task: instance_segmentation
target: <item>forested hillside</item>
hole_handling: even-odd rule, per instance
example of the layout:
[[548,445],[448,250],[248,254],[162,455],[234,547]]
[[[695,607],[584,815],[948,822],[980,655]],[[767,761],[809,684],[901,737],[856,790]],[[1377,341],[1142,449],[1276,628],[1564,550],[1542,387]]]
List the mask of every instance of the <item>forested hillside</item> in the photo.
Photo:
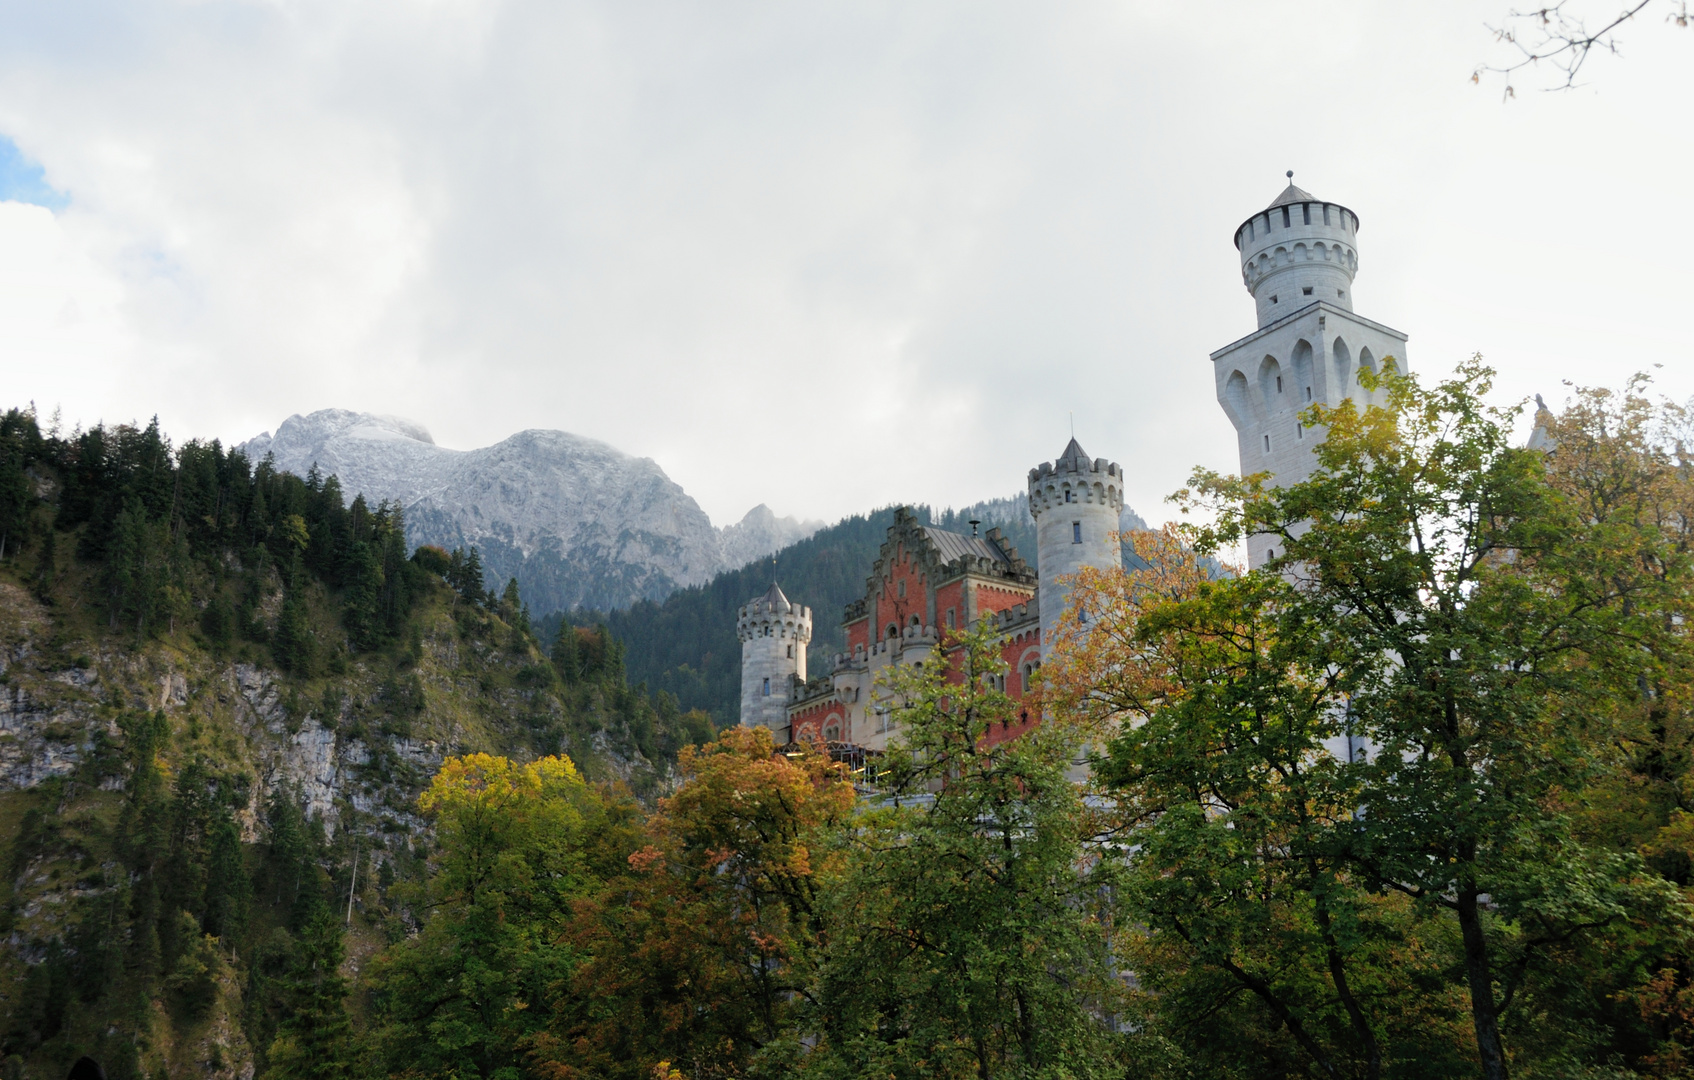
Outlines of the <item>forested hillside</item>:
[[416,799],[445,758],[488,751],[520,761],[567,752],[589,780],[618,780],[647,797],[667,786],[679,747],[711,738],[709,719],[627,687],[621,647],[602,631],[583,628],[543,653],[515,587],[485,591],[475,551],[407,550],[397,508],[344,502],[333,480],[287,475],[206,442],[175,446],[154,426],[97,427],[62,438],[42,431],[28,411],[0,416],[0,869],[0,931],[0,1053],[8,1076],[62,1077],[76,1054],[94,1053],[112,1078],[248,1077],[265,1071],[279,1034],[321,1009],[343,951],[355,966],[384,942],[412,933],[428,913],[407,895],[433,845]]

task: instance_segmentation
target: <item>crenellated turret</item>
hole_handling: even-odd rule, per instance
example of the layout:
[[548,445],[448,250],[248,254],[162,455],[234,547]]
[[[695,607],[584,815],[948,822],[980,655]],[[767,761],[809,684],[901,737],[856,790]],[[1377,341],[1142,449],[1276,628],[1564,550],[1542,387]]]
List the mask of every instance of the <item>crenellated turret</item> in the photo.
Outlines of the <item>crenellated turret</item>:
[[807,682],[806,647],[812,636],[812,613],[808,607],[790,602],[774,582],[767,593],[746,603],[738,612],[737,629],[743,652],[740,725],[768,727],[777,732],[780,741],[786,742],[787,710],[791,684]]
[[1039,586],[1037,597],[1044,642],[1048,643],[1069,598],[1069,585],[1058,580],[1086,566],[1105,567],[1121,566],[1121,546],[1115,534],[1124,504],[1122,467],[1103,458],[1090,460],[1073,437],[1062,455],[1054,462],[1045,462],[1028,472],[1028,505],[1037,525]]

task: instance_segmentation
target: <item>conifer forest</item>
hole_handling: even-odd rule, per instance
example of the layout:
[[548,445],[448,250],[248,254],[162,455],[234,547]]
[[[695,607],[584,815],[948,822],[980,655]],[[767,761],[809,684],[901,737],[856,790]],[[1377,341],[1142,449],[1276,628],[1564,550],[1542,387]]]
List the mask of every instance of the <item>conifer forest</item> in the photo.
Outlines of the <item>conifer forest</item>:
[[[334,476],[286,474],[208,441],[174,442],[153,423],[63,432],[22,408],[0,418],[0,1061],[5,1080],[59,1080],[86,1058],[111,1080],[697,1080],[744,1077],[1329,1080],[1680,1077],[1694,1075],[1694,544],[1694,416],[1639,378],[1532,415],[1500,399],[1480,359],[1439,382],[1364,373],[1377,405],[1310,406],[1302,418],[1326,431],[1311,478],[1285,487],[1199,470],[1179,497],[1179,523],[1131,533],[1125,570],[1083,569],[1037,687],[1042,722],[1018,729],[992,628],[960,627],[949,664],[894,666],[885,685],[898,735],[887,753],[866,762],[724,722],[730,660],[685,655],[773,564],[648,612],[640,648],[662,678],[630,680],[624,613],[531,613],[517,581],[488,582],[477,551],[408,546],[402,507],[347,498]],[[869,572],[814,544],[797,558],[846,593]],[[1274,558],[1252,573],[1228,564],[1247,535],[1273,535]],[[855,544],[877,540],[877,521],[853,518]]]

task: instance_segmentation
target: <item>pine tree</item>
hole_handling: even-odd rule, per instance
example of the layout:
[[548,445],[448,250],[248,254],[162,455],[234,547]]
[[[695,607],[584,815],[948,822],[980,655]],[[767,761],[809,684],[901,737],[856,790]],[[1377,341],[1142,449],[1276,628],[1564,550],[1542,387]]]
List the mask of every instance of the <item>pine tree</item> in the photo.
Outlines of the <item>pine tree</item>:
[[0,560],[4,560],[9,550],[20,548],[33,499],[26,476],[23,471],[22,453],[17,447],[0,447]]
[[344,955],[342,929],[332,912],[323,907],[302,930],[283,988],[284,1014],[269,1050],[270,1076],[278,1080],[340,1080],[348,1075],[351,1064],[351,1027],[346,1009],[347,981],[337,973]]

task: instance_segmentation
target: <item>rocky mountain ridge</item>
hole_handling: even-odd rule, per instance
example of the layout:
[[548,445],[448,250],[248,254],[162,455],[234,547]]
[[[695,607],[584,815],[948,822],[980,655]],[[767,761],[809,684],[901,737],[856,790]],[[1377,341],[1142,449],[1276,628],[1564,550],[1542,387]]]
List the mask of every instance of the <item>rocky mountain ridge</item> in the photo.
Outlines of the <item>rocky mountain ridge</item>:
[[273,434],[263,433],[239,446],[255,464],[269,454],[277,468],[304,476],[312,469],[337,477],[346,499],[362,494],[370,504],[389,499],[404,507],[409,542],[448,548],[478,546],[492,586],[516,576],[529,606],[538,614],[581,607],[608,609],[663,596],[769,554],[811,534],[822,524],[777,516],[765,505],[756,506],[739,522],[721,529],[652,459],[632,457],[603,442],[560,431],[529,429],[488,447],[463,452],[436,445],[426,427],[404,418],[336,409],[288,417]]

